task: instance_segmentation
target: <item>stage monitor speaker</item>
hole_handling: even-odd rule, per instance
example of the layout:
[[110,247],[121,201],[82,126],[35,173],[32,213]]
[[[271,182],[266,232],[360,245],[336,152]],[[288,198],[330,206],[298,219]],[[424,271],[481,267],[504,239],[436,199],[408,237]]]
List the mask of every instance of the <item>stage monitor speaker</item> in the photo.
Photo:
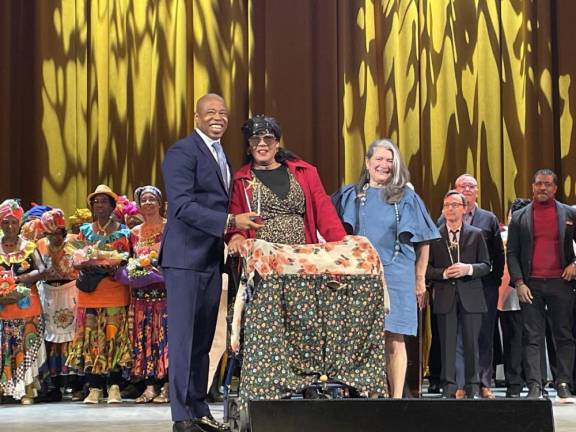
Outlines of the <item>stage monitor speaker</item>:
[[434,399],[373,400],[365,399],[343,399],[339,400],[297,400],[251,401],[249,405],[251,432],[376,432],[380,431],[401,432],[554,432],[552,405],[549,400],[504,399],[500,400],[456,400]]

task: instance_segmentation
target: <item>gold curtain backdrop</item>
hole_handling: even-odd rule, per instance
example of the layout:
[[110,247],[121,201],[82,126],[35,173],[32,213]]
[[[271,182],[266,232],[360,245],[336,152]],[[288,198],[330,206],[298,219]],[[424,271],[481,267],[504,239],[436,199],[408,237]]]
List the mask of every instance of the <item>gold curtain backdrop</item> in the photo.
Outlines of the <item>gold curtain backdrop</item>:
[[61,207],[68,213],[85,204],[85,196],[101,182],[131,197],[135,187],[150,183],[163,187],[160,166],[165,149],[192,130],[195,100],[207,91],[221,93],[230,105],[231,119],[224,143],[236,169],[245,155],[239,127],[249,115],[263,113],[277,117],[284,130],[283,144],[318,167],[328,192],[342,184],[357,179],[367,145],[378,137],[390,137],[399,144],[415,183],[434,217],[440,213],[441,198],[459,173],[470,172],[480,180],[480,204],[503,217],[510,199],[530,196],[531,175],[537,168],[550,167],[560,175],[560,199],[576,204],[575,91],[571,81],[576,71],[572,17],[576,16],[576,2],[569,0],[532,1],[510,0],[463,1],[459,0],[176,0],[155,1],[119,0],[7,0],[0,2],[0,171],[0,198],[21,197],[26,207],[32,201]]

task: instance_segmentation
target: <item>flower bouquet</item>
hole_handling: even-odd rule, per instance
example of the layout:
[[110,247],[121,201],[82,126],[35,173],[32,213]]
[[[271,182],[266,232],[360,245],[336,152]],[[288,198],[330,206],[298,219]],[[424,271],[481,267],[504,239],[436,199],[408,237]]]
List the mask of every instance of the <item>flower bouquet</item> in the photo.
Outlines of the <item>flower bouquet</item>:
[[129,285],[132,288],[141,288],[152,284],[163,283],[164,279],[158,268],[158,255],[156,251],[153,250],[146,254],[143,254],[138,257],[130,258],[125,268],[121,271],[117,272],[115,279],[122,283]]
[[14,275],[12,271],[0,271],[0,304],[11,304],[16,303],[22,299],[29,296],[30,292],[30,288],[22,284],[18,284],[15,282]]
[[126,252],[120,252],[112,249],[108,246],[99,242],[95,244],[88,243],[82,240],[71,240],[66,243],[65,249],[72,257],[72,261],[75,266],[87,267],[98,266],[112,267],[120,265],[122,262],[127,260],[129,254]]

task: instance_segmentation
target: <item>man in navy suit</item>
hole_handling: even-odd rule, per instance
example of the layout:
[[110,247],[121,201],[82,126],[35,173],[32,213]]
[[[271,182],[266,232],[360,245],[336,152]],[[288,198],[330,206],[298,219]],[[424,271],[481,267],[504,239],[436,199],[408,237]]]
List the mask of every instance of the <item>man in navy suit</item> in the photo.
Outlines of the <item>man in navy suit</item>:
[[221,291],[221,275],[223,264],[225,231],[232,228],[247,229],[257,229],[262,226],[252,221],[256,214],[246,213],[233,216],[228,213],[231,170],[220,141],[227,128],[229,115],[224,99],[217,94],[207,94],[199,99],[196,106],[195,119],[196,128],[192,134],[171,146],[166,153],[162,167],[168,202],[168,214],[159,258],[163,271],[167,290],[169,357],[170,361],[169,376],[171,408],[174,432],[200,432],[227,431],[228,427],[214,420],[205,401],[209,366],[209,352],[214,333]]

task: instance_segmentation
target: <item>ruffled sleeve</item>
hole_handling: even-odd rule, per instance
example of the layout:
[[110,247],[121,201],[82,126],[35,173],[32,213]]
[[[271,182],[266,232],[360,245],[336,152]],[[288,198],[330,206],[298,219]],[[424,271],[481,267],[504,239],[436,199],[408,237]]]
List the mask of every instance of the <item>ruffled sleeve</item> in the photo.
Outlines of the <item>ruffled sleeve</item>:
[[403,243],[407,242],[416,243],[439,239],[440,234],[435,224],[431,218],[425,205],[419,196],[410,188],[406,187],[401,201],[400,212],[399,237]]
[[351,184],[342,187],[339,192],[340,194],[340,199],[339,204],[335,203],[336,209],[342,220],[344,224],[350,225],[350,227],[354,228],[356,221],[357,216],[356,205],[356,195],[355,184]]

